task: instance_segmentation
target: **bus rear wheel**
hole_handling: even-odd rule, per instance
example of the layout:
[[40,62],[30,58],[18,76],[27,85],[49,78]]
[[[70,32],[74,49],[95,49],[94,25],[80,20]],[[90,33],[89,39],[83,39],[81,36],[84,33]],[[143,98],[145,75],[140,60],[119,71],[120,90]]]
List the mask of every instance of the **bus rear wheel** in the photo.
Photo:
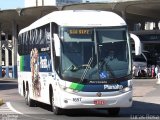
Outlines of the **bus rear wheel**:
[[33,107],[34,106],[34,102],[31,98],[30,100],[29,90],[26,90],[25,95],[25,100],[26,104],[30,107]]
[[108,112],[109,116],[115,117],[113,116],[118,116],[120,111],[120,108],[108,108]]
[[52,96],[52,110],[55,115],[61,115],[63,111],[62,110],[62,109],[54,105],[54,98]]

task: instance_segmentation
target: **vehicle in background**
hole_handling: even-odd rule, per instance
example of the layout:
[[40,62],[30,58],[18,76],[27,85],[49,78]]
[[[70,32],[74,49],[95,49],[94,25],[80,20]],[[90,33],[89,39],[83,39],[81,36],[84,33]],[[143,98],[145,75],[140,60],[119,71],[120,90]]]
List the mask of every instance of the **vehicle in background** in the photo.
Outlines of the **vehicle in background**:
[[149,67],[153,65],[156,65],[157,64],[156,57],[149,52],[149,51],[144,50],[142,51],[145,56],[146,56],[147,60],[147,67]]
[[135,55],[135,53],[136,52],[132,51],[132,59],[133,73],[133,77],[146,77],[147,75],[147,58],[143,52],[142,53],[141,55]]

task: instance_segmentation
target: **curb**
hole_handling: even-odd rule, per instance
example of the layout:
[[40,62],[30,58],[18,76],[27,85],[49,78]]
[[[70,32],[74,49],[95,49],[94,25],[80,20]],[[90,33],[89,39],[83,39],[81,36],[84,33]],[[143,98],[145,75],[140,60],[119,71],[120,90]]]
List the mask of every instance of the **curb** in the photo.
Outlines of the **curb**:
[[0,98],[0,106],[4,104],[3,99]]
[[16,79],[3,79],[5,78],[1,79],[0,77],[0,83],[3,82],[15,82],[15,83],[19,81]]

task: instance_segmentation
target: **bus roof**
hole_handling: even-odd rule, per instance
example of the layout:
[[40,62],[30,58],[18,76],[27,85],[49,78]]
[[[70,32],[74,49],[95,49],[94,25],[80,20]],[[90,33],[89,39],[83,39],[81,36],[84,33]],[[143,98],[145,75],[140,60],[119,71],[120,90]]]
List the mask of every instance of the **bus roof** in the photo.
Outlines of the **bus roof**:
[[53,22],[61,26],[81,26],[90,27],[95,26],[93,27],[106,26],[122,26],[126,25],[126,22],[118,15],[112,12],[107,11],[91,10],[68,10],[64,11],[57,11],[50,13],[47,15],[39,19],[33,23],[29,26],[21,30],[19,34],[36,28],[42,26],[51,22]]

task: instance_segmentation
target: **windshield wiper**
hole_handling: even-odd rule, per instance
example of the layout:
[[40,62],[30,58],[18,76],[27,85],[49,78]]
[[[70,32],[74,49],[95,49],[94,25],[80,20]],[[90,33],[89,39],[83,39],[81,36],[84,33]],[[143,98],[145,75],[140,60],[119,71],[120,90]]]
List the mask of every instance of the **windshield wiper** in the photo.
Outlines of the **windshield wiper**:
[[65,71],[69,71],[68,70],[75,72],[73,71],[77,71],[77,67],[74,65],[72,65],[65,70]]
[[91,64],[93,60],[93,57],[91,57],[88,62],[88,64],[86,64],[87,66],[84,71],[81,78],[80,82],[82,83],[87,73],[90,68]]
[[92,67],[88,64],[84,64],[80,66],[78,66],[72,65],[65,70],[66,71],[71,70],[69,71],[75,72],[81,69],[84,69],[84,67],[87,68],[91,69],[90,68]]

